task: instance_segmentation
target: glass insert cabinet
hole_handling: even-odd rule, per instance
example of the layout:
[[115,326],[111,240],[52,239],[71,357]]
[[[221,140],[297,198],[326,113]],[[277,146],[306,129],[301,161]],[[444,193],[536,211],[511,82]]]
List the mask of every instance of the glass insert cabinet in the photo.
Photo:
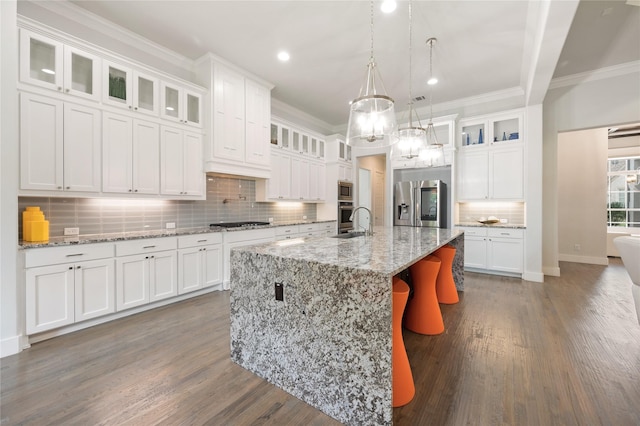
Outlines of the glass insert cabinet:
[[48,37],[21,28],[20,33],[20,81],[59,92],[94,100],[100,100],[100,58],[96,56]]

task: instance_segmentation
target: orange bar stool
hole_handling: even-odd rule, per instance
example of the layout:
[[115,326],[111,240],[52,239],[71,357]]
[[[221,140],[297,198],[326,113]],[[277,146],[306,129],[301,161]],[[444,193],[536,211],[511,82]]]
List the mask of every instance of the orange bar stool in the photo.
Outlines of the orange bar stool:
[[436,290],[438,302],[444,304],[455,304],[459,302],[459,298],[453,277],[452,270],[453,261],[456,251],[455,247],[449,245],[445,245],[434,252],[434,255],[441,260],[441,265],[436,282]]
[[408,404],[413,398],[415,394],[415,387],[409,362],[404,343],[402,332],[402,320],[409,293],[409,286],[401,279],[393,276],[392,324],[392,407],[399,407]]
[[436,281],[441,265],[440,259],[432,255],[430,255],[411,266],[410,269],[414,287],[414,294],[412,299],[408,303],[405,315],[405,327],[414,332],[427,335],[436,335],[444,332],[444,325],[440,309],[436,292]]

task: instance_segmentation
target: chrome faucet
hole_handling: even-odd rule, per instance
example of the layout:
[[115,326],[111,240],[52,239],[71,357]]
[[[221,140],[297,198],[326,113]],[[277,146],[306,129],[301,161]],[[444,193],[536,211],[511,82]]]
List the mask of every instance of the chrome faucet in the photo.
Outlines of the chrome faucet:
[[350,221],[353,221],[356,212],[360,209],[365,209],[369,214],[369,230],[365,232],[365,236],[369,236],[373,235],[373,223],[372,219],[373,219],[371,210],[366,207],[362,206],[357,206],[353,211],[350,217],[349,218]]

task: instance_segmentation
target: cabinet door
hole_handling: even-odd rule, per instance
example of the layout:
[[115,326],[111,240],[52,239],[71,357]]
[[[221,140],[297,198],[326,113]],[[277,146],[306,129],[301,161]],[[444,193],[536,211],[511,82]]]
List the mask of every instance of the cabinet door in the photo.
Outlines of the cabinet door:
[[33,33],[27,30],[20,29],[20,81],[53,90],[62,92],[63,86],[63,44],[45,36]]
[[278,153],[272,153],[271,159],[272,169],[271,177],[268,182],[268,193],[267,197],[270,199],[289,199],[291,196],[291,156]]
[[183,188],[184,161],[183,156],[183,132],[176,128],[161,126],[161,171],[160,186],[162,194],[171,195],[182,195],[184,191]]
[[203,266],[203,287],[208,287],[222,283],[222,245],[211,245],[203,247],[201,254]]
[[184,89],[183,101],[184,105],[184,113],[183,122],[187,124],[192,125],[196,127],[202,127],[201,100],[201,96],[198,94]]
[[64,110],[64,184],[65,190],[89,192],[100,192],[100,163],[101,155],[100,151],[101,143],[100,114],[99,110],[69,103],[65,103]]
[[20,162],[21,188],[36,190],[63,190],[64,114],[63,102],[48,98],[29,94],[20,93]]
[[483,269],[487,267],[487,241],[486,237],[475,237],[465,236],[464,241],[465,245],[464,250],[464,267],[480,268]]
[[199,133],[184,132],[183,143],[183,151],[184,167],[183,176],[184,182],[183,193],[186,195],[198,196],[204,194],[204,183],[205,175],[203,170],[202,137]]
[[70,94],[84,98],[94,100],[99,100],[100,96],[100,58],[78,49],[68,46],[64,46],[64,92]]
[[193,248],[179,249],[178,269],[179,273],[178,286],[178,293],[182,294],[202,288],[203,281],[202,252],[203,247],[197,247]]
[[104,192],[127,193],[132,192],[132,173],[133,121],[131,118],[106,112],[103,112],[103,141],[102,145],[103,157],[103,184],[102,188]]
[[132,86],[133,72],[130,68],[114,63],[107,61],[103,61],[103,90],[102,101],[107,104],[132,110],[133,106],[132,97],[133,93]]
[[316,202],[319,198],[319,190],[320,168],[320,164],[313,162],[308,162],[308,174],[307,172],[308,179],[308,199]]
[[176,86],[162,82],[161,89],[161,114],[162,118],[176,122],[183,123],[183,100],[181,90]]
[[524,199],[523,181],[524,177],[524,152],[522,144],[514,146],[509,146],[505,148],[493,148],[492,153],[491,173],[489,180],[491,187],[491,199]]
[[460,158],[458,176],[459,182],[460,200],[483,200],[488,198],[488,153],[486,149],[474,151],[470,151],[460,152],[459,160]]
[[136,71],[134,72],[133,103],[133,110],[139,112],[154,116],[158,115],[159,107],[159,94],[158,96],[159,81],[155,78]]
[[305,187],[307,181],[306,178],[303,182],[303,174],[307,172],[302,170],[302,160],[299,158],[291,158],[291,199],[296,200],[301,200],[306,192],[309,191]]
[[[506,272],[519,273],[523,273],[523,240],[512,238],[489,238],[487,262],[487,269]],[[467,248],[465,239],[465,256]]]
[[246,80],[245,91],[246,89],[246,144],[245,161],[252,164],[263,165],[269,165],[269,135],[270,113],[270,91],[264,87],[250,80]]
[[77,322],[115,312],[115,292],[114,259],[109,259],[78,263],[75,267],[75,321]]
[[170,251],[151,253],[149,256],[149,270],[150,274],[149,281],[149,301],[151,302],[167,298],[178,294],[177,271],[177,255],[175,250]]
[[26,326],[27,334],[32,334],[74,323],[74,265],[66,264],[26,269],[26,287],[25,291],[26,303]]
[[151,194],[158,194],[160,186],[160,127],[155,123],[139,120],[133,120],[132,166],[132,187],[134,193]]
[[150,298],[149,293],[150,272],[149,267],[149,254],[135,255],[116,258],[116,310],[119,311],[149,303]]
[[213,139],[215,157],[244,162],[245,152],[245,111],[244,78],[240,75],[217,64],[215,68],[214,83],[214,114]]

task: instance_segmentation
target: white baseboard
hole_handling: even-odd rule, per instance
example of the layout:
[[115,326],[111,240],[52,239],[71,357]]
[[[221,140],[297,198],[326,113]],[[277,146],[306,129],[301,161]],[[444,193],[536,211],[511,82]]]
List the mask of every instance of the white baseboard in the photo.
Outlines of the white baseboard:
[[556,267],[544,267],[542,268],[543,272],[543,274],[549,276],[560,277],[560,269],[557,265]]
[[537,272],[525,271],[522,276],[522,279],[527,281],[543,283],[544,281],[544,273],[540,272]]
[[589,264],[608,266],[609,262],[607,257],[580,256],[576,255],[563,254],[559,254],[559,261],[564,261],[569,262]]
[[19,353],[22,350],[21,339],[22,336],[18,335],[19,336],[14,336],[0,341],[0,358],[1,358]]

